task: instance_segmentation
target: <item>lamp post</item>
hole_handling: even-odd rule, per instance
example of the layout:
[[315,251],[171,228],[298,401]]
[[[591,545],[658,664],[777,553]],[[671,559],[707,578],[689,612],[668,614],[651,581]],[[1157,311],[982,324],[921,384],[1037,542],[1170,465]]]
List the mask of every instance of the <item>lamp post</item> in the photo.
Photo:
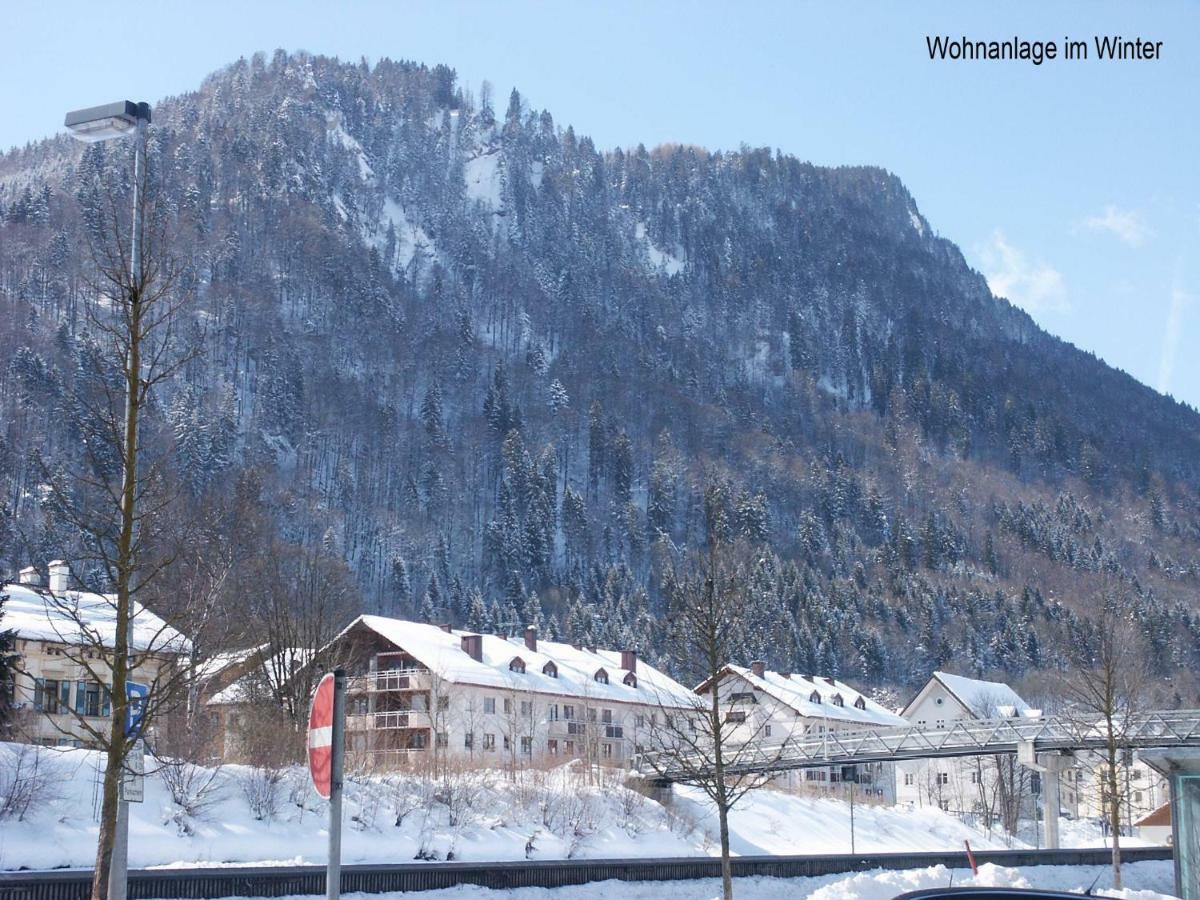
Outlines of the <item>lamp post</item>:
[[[136,304],[141,265],[141,239],[142,235],[141,186],[146,128],[152,119],[149,103],[124,100],[106,105],[68,112],[64,124],[73,137],[89,143],[134,136],[134,193],[130,250],[130,276],[131,302]],[[123,523],[131,520],[136,484],[137,405],[134,396],[140,362],[136,341],[130,340],[126,362],[128,382],[125,410],[125,463],[122,482],[121,509]],[[129,801],[125,796],[125,771],[128,765],[123,765],[109,873],[108,900],[125,900],[127,894]],[[127,605],[124,702],[113,703],[113,714],[124,719],[112,732],[123,735],[122,742],[129,739],[128,692],[132,674],[133,612],[131,599]],[[122,606],[118,592],[118,614]],[[137,316],[132,315],[136,328]]]

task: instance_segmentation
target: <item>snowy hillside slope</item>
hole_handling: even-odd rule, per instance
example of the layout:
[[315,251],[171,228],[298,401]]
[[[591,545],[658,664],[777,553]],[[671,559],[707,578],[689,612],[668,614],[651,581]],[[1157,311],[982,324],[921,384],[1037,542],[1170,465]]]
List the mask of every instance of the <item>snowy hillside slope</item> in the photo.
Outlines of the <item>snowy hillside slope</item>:
[[[669,808],[621,785],[622,772],[602,772],[602,784],[590,784],[581,768],[569,766],[549,771],[524,771],[513,782],[496,770],[462,772],[433,782],[407,774],[348,778],[345,801],[344,859],[346,863],[450,859],[483,860],[673,856],[716,854],[715,819],[693,791],[680,790]],[[192,768],[189,786],[174,800],[168,787],[170,771],[147,776],[145,802],[133,805],[130,864],[135,867],[193,864],[324,862],[326,849],[326,806],[314,795],[305,770],[297,767],[274,775],[235,765],[213,770]],[[38,760],[38,795],[21,818],[19,809],[0,822],[0,869],[91,866],[97,831],[94,813],[97,753],[83,750],[25,750],[24,767]],[[849,811],[844,803],[761,790],[748,795],[731,817],[733,849],[738,854],[786,854],[850,852]],[[927,851],[961,847],[964,838],[980,849],[1005,845],[938,811],[859,806],[855,810],[857,851]],[[0,796],[8,795],[20,745],[0,744]]]

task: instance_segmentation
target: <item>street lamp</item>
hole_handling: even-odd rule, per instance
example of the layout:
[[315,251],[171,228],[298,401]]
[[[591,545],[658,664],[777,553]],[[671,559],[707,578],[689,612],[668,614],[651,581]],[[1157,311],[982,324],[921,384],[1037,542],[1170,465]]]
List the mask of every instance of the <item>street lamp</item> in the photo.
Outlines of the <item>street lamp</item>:
[[[67,113],[64,124],[74,138],[91,143],[118,138],[134,136],[134,198],[130,252],[130,277],[131,303],[138,303],[141,260],[141,185],[146,127],[152,122],[149,103],[126,100]],[[126,778],[123,770],[121,781],[108,884],[108,897],[121,900],[127,896],[129,801],[126,797]],[[126,436],[133,446],[127,446],[121,501],[123,517],[135,493],[136,469],[137,415],[131,388],[126,395]],[[121,723],[128,739],[129,686],[132,679],[133,609],[130,601],[127,628],[125,722]],[[135,341],[129,341],[128,370],[137,367],[137,358],[134,354]],[[139,745],[134,744],[133,753],[141,752]]]

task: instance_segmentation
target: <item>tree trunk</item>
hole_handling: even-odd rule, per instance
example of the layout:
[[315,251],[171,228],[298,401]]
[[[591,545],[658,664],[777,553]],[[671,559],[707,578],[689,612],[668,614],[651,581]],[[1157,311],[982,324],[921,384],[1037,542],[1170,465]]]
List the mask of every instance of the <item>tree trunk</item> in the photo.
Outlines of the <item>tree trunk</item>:
[[1112,855],[1113,889],[1118,890],[1122,889],[1121,866],[1120,829],[1120,805],[1118,791],[1119,787],[1115,757],[1115,751],[1111,755],[1108,774],[1110,803],[1109,807],[1110,823],[1110,829],[1112,833]]
[[119,532],[117,541],[115,626],[111,692],[112,714],[103,787],[96,864],[94,868],[91,895],[92,900],[105,900],[108,894],[108,883],[120,801],[119,791],[126,758],[125,726],[127,703],[127,675],[130,652],[129,642],[136,517],[135,512],[137,480],[138,426],[140,403],[140,361],[141,307],[136,292],[130,303],[129,342],[125,376],[127,393],[125,410],[122,485]]
[[721,849],[722,886],[724,900],[733,900],[732,872],[729,839],[728,820],[728,804],[722,791],[722,798],[718,803],[719,826]]

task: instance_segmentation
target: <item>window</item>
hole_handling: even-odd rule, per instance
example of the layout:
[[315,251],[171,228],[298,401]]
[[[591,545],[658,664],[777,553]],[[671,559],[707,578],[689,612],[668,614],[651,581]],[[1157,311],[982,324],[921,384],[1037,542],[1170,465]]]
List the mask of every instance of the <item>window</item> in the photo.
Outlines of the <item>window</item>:
[[483,709],[485,714],[494,714],[496,711],[496,700],[492,697],[486,697],[483,702]]
[[495,735],[486,732],[483,736],[483,749],[489,751],[494,751],[496,746]]
[[809,701],[816,704],[822,703],[821,696],[818,691],[814,690],[809,697]]
[[504,734],[503,739],[503,749],[507,751],[511,749],[511,745],[512,747],[510,736]]
[[436,733],[435,740],[436,746],[440,748],[448,747],[448,734],[442,730]]
[[76,687],[76,695],[75,712],[79,715],[96,717],[101,715],[101,692],[99,683],[77,682]]
[[410,749],[423,750],[426,746],[426,736],[424,732],[415,732],[410,735],[408,744]]
[[1134,780],[1140,780],[1143,774],[1141,770],[1137,768],[1131,769],[1131,778]]
[[568,723],[568,733],[572,735],[582,735],[586,734],[586,726],[582,723],[572,721]]
[[35,681],[34,706],[36,710],[52,714],[70,711],[70,682],[37,678]]
[[637,678],[635,673],[629,672],[623,677],[623,684],[630,687],[635,688],[637,687]]
[[837,707],[844,707],[844,701],[842,695],[838,693],[834,694],[831,700],[832,704]]
[[520,701],[520,715],[525,716],[529,716],[532,711],[532,701],[522,700],[524,701]]
[[595,722],[597,718],[596,711],[594,708],[587,708],[587,720],[590,722]]
[[558,704],[550,704],[547,709],[547,719],[550,721],[557,721],[559,718],[559,709]]
[[509,670],[515,673],[521,674],[525,674],[525,662],[519,657],[514,657],[509,664]]
[[549,755],[556,756],[558,755],[558,743],[557,739],[549,739],[547,742],[547,752]]
[[863,697],[860,696],[855,700],[854,705],[855,708],[861,710],[866,710],[866,703]]
[[613,757],[613,745],[610,743],[602,743],[602,757],[607,759]]
[[604,709],[602,711],[601,718],[602,722],[608,724],[612,723],[613,719],[612,709]]
[[575,710],[574,705],[564,704],[563,709],[563,719],[570,720],[575,718]]
[[746,714],[744,711],[730,712],[728,718],[729,723],[740,724],[746,722]]
[[641,728],[645,727],[646,723],[646,718],[644,714],[636,714],[635,717],[635,727]]
[[913,773],[905,773],[903,783],[906,786],[912,786],[914,783],[914,777]]
[[605,736],[609,738],[623,738],[623,727],[618,725],[605,725]]
[[772,725],[768,724],[764,726],[764,736],[769,738],[772,734]]
[[970,782],[973,786],[979,784],[979,773],[976,771],[972,771],[970,774]]
[[938,801],[938,807],[943,811],[949,812],[950,806],[950,801],[945,799]]
[[757,703],[755,695],[753,692],[736,692],[731,695],[731,703],[739,703],[743,702],[753,704]]
[[948,785],[949,780],[949,776],[947,772],[940,772],[936,774],[936,783],[939,785]]
[[473,732],[468,732],[464,734],[464,748],[469,750],[474,748],[474,736]]
[[503,703],[503,711],[505,714],[509,714],[513,711],[512,700],[509,698],[504,698]]
[[936,727],[939,729],[945,729],[945,719],[938,719],[936,722]]
[[542,672],[549,677],[554,678],[558,678],[558,672],[556,664],[551,660],[544,665]]
[[575,756],[575,742],[570,740],[564,741],[564,751],[565,755],[570,756]]
[[437,708],[441,711],[447,711],[450,706],[450,696],[439,696],[437,699]]
[[520,744],[521,752],[526,755],[532,755],[532,738],[528,736],[522,736],[520,739]]
[[1135,803],[1142,803],[1143,795],[1141,791],[1135,791],[1133,795],[1133,799]]
[[603,684],[609,684],[609,679],[608,674],[603,668],[596,671],[593,677],[596,682]]

